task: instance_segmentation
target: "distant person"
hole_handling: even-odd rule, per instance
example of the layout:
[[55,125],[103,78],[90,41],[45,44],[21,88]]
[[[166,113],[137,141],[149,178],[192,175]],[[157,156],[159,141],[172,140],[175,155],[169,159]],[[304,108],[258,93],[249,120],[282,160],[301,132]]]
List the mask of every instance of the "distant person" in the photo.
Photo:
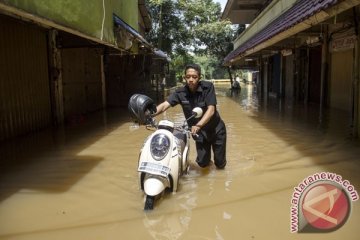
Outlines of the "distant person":
[[240,85],[240,79],[236,74],[235,80],[234,80],[232,85],[232,89],[240,89],[241,88]]
[[192,115],[192,109],[196,107],[201,107],[204,113],[200,120],[193,118],[187,122],[191,130],[191,132],[196,143],[197,157],[196,161],[199,166],[203,168],[208,166],[211,161],[211,147],[214,155],[214,163],[218,169],[223,169],[226,165],[226,127],[216,108],[217,101],[216,98],[214,85],[208,81],[200,81],[201,77],[201,69],[199,65],[195,64],[188,64],[185,68],[185,73],[184,80],[186,81],[186,85],[178,89],[167,98],[167,100],[157,106],[157,112],[154,114],[155,116],[165,111],[170,107],[174,107],[179,103],[182,107],[185,117],[188,118]]
[[165,89],[166,83],[166,79],[165,75],[162,75],[161,87],[162,91]]

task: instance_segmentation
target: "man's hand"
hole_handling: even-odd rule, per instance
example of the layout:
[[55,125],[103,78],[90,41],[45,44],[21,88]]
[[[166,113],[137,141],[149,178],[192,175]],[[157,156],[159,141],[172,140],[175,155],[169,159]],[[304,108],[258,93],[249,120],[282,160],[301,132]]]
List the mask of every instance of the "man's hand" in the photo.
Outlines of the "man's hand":
[[196,125],[192,126],[191,130],[191,134],[193,135],[197,135],[201,128],[199,125]]

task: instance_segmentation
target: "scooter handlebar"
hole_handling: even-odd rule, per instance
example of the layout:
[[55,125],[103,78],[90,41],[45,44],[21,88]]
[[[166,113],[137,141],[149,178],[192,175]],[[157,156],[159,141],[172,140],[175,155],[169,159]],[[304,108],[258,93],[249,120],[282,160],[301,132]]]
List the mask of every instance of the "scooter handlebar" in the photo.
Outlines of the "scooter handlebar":
[[176,127],[176,129],[185,132],[183,133],[187,133],[191,134],[196,137],[200,137],[199,136],[198,134],[192,134],[190,130],[189,130],[187,126],[178,126],[180,127]]

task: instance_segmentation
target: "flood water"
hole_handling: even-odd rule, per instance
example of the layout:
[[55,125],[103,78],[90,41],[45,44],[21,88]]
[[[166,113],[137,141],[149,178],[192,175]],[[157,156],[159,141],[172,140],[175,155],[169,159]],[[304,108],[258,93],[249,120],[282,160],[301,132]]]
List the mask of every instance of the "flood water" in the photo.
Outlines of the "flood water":
[[[143,212],[144,199],[138,185],[137,158],[144,139],[150,132],[142,127],[136,128],[131,122],[126,111],[112,110],[79,120],[60,130],[43,132],[2,144],[0,151],[0,239],[88,239],[287,239],[360,239],[360,201],[353,202],[351,214],[344,226],[332,233],[304,234],[290,233],[290,202],[295,187],[306,177],[318,172],[334,172],[346,179],[360,192],[360,153],[359,142],[351,139],[346,114],[334,111],[320,114],[316,106],[291,106],[284,103],[269,100],[266,108],[258,104],[255,88],[251,85],[242,85],[241,92],[230,92],[225,86],[217,86],[218,109],[227,126],[228,137],[227,154],[228,163],[225,170],[218,170],[213,166],[205,170],[198,167],[194,161],[196,156],[193,142],[190,157],[190,173],[182,177],[179,191],[174,194],[167,194],[156,205],[152,212]],[[180,106],[167,111],[164,117],[178,121],[183,119]]]

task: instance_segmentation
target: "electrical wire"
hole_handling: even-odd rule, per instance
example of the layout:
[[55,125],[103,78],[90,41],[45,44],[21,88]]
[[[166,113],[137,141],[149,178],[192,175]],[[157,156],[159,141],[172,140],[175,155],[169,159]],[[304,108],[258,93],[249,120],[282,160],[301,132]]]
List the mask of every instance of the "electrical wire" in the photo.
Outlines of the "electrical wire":
[[105,7],[105,0],[103,0],[103,17],[102,21],[101,34],[101,40],[103,40],[104,26],[106,12]]

